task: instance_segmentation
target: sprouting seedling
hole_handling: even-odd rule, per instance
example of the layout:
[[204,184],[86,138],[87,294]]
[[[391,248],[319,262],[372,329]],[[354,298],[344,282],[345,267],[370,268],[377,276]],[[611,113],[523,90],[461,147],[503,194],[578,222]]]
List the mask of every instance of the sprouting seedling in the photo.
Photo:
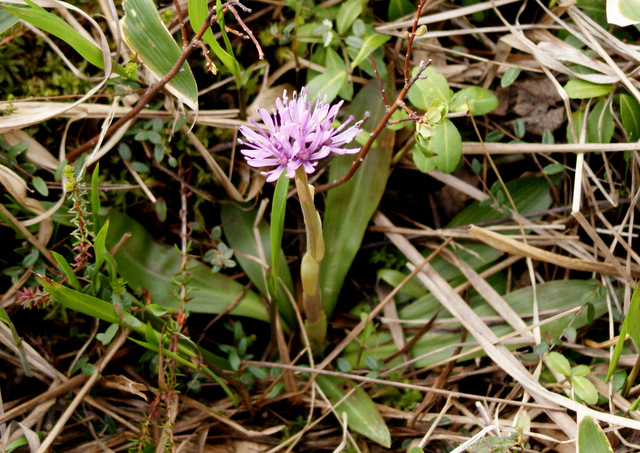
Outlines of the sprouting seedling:
[[241,151],[250,166],[265,169],[268,182],[276,181],[282,174],[295,180],[306,228],[307,250],[301,262],[301,277],[303,292],[303,306],[306,317],[306,330],[312,345],[317,351],[321,350],[326,338],[327,320],[321,304],[319,280],[320,264],[324,255],[324,243],[321,220],[313,201],[315,188],[308,183],[307,174],[313,173],[319,161],[333,154],[352,154],[360,152],[360,148],[346,148],[345,146],[360,134],[361,120],[347,128],[354,119],[352,115],[340,126],[335,129],[332,125],[342,105],[342,101],[332,106],[323,101],[319,94],[315,103],[308,101],[308,90],[303,88],[298,95],[294,92],[292,99],[288,99],[286,91],[276,101],[276,109],[271,116],[266,109],[259,108],[258,112],[266,128],[266,132],[259,128],[254,120],[257,131],[247,126],[240,126],[240,132],[244,137],[241,143],[245,146]]

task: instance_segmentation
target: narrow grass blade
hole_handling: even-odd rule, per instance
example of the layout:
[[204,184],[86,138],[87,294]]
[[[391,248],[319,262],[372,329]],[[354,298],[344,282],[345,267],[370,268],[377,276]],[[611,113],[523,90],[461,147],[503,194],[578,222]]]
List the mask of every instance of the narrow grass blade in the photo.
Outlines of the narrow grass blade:
[[[389,430],[384,420],[377,410],[374,403],[368,395],[362,388],[358,387],[351,381],[341,378],[326,376],[316,376],[316,382],[324,393],[334,404],[341,400],[343,401],[334,408],[339,416],[345,411],[347,415],[347,425],[356,432],[376,442],[386,448],[389,448],[391,444],[391,439]],[[345,398],[346,393],[350,392],[355,386],[355,391]]]
[[[152,0],[124,0],[123,5],[125,16],[123,22],[123,28],[126,39],[132,49],[158,78],[162,78],[171,70],[178,60],[182,51],[165,26],[161,21],[156,8]],[[181,101],[193,110],[197,110],[197,87],[195,79],[188,64],[184,63],[178,73],[168,82],[167,89]]]

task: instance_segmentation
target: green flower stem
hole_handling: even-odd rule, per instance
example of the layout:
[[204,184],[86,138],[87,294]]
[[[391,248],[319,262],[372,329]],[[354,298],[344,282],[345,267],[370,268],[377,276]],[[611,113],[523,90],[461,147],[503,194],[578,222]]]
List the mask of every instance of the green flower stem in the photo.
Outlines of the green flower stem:
[[301,167],[296,170],[295,182],[302,210],[306,228],[307,250],[301,262],[301,277],[303,293],[303,308],[307,319],[306,328],[312,347],[317,352],[321,351],[326,339],[327,323],[326,317],[322,307],[319,280],[321,262],[324,256],[324,240],[322,232],[322,222],[314,204],[314,187],[308,184],[306,172]]

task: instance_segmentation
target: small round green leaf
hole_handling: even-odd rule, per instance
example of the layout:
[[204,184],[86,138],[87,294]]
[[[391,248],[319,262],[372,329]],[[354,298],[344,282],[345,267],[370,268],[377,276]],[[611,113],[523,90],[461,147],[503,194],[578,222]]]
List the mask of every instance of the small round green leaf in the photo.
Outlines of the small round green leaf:
[[49,192],[48,187],[45,182],[41,177],[37,176],[32,179],[32,182],[34,187],[38,192],[39,193],[44,196],[48,196]]
[[571,374],[571,367],[569,361],[561,354],[553,351],[548,353],[546,360],[547,365],[552,369],[558,373],[564,376],[569,377]]
[[572,387],[574,394],[578,396],[580,399],[589,404],[596,404],[598,401],[598,393],[594,385],[586,378],[582,376],[573,376],[571,379]]
[[564,165],[558,163],[554,163],[548,165],[543,168],[542,172],[547,175],[551,175],[563,172],[564,170]]
[[449,109],[454,112],[461,112],[470,111],[470,115],[482,115],[487,114],[494,110],[498,105],[498,99],[493,93],[479,87],[468,87],[459,91],[454,95],[454,99]]
[[517,79],[521,72],[521,68],[517,67],[509,67],[504,73],[502,77],[500,82],[501,86],[505,88],[509,86]]

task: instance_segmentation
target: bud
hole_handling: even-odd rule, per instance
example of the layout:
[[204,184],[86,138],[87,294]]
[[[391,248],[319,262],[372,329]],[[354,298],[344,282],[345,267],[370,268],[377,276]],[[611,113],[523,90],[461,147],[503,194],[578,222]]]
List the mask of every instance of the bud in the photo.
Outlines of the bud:
[[407,31],[405,31],[404,34],[404,38],[408,40],[410,39],[410,33]]
[[416,31],[414,35],[418,37],[422,36],[427,33],[428,30],[426,25],[422,24],[424,25],[419,26]]

